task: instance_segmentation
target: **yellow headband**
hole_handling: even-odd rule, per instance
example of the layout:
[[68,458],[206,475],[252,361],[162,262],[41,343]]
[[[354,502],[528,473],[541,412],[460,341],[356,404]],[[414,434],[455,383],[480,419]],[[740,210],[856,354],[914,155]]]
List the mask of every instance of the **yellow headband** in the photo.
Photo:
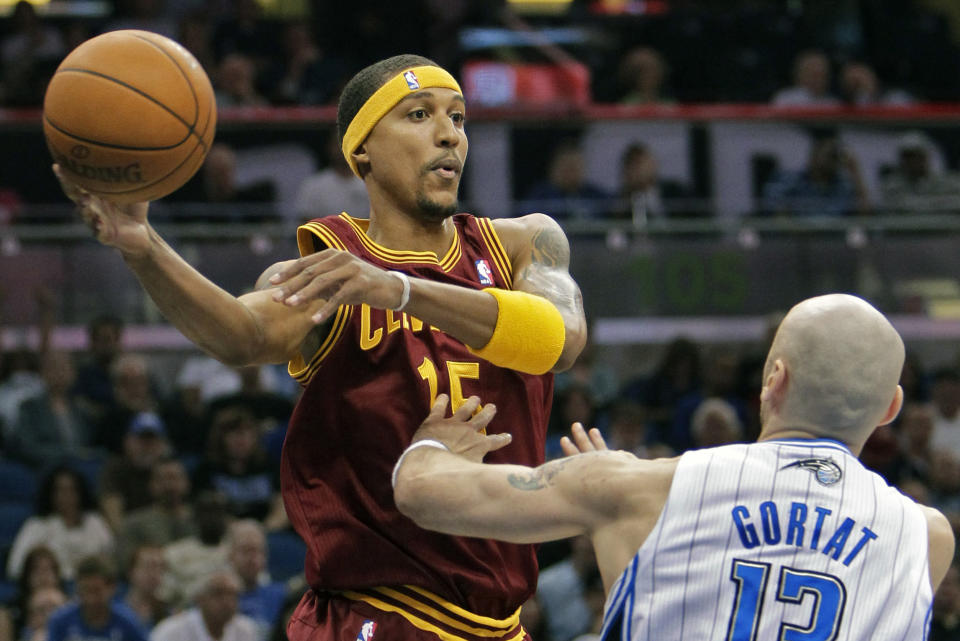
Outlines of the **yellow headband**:
[[381,118],[409,94],[429,87],[448,88],[462,93],[460,86],[451,74],[437,66],[420,66],[408,69],[398,74],[378,89],[364,104],[350,123],[342,140],[342,153],[356,176],[360,176],[356,162],[352,159],[352,154],[366,138]]

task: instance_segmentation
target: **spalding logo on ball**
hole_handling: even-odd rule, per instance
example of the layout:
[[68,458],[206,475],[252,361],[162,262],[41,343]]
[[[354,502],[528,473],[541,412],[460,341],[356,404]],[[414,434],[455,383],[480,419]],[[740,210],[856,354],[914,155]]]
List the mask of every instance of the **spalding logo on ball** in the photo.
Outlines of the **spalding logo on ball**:
[[176,190],[194,175],[202,164],[215,135],[216,105],[210,80],[194,56],[175,41],[155,33],[136,30],[121,30],[100,35],[81,44],[62,61],[46,90],[43,112],[44,135],[51,153],[69,178],[90,192],[122,204],[160,199]]

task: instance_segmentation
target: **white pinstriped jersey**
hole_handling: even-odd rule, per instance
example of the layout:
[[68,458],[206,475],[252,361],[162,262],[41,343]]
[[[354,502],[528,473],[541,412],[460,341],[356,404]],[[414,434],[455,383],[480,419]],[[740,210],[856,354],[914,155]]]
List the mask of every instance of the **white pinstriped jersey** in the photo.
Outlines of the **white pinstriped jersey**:
[[602,639],[621,641],[657,640],[736,641],[896,641],[925,639],[933,593],[928,576],[927,523],[919,506],[865,467],[840,443],[830,440],[790,439],[689,451],[680,458],[665,506],[652,532],[608,595]]

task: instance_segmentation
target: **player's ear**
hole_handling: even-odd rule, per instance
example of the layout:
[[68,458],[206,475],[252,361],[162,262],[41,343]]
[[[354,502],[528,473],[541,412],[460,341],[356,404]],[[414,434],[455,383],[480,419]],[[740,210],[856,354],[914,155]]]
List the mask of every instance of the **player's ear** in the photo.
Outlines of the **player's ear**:
[[370,159],[365,147],[365,143],[362,143],[355,151],[351,153],[351,157],[360,171],[361,176],[364,176],[369,167]]
[[878,425],[885,425],[890,423],[898,416],[903,404],[903,388],[898,384],[896,390],[894,397],[891,402],[884,417]]
[[785,391],[788,378],[787,368],[781,359],[776,359],[764,379],[762,388],[760,398],[765,401],[782,398]]

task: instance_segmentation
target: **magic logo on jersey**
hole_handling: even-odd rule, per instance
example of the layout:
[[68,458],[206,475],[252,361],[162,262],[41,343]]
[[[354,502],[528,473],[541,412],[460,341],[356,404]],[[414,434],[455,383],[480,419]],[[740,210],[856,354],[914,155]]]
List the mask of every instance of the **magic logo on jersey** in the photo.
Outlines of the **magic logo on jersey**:
[[362,625],[361,629],[355,641],[373,641],[375,632],[377,625],[375,621],[371,620],[365,620]]
[[480,284],[486,286],[490,286],[494,285],[492,269],[486,259],[477,259],[475,262],[476,269],[479,279]]
[[798,468],[810,470],[815,475],[816,479],[821,485],[828,486],[835,484],[841,480],[843,475],[839,466],[830,459],[814,458],[810,458],[793,462],[780,469],[783,470],[790,468]]

